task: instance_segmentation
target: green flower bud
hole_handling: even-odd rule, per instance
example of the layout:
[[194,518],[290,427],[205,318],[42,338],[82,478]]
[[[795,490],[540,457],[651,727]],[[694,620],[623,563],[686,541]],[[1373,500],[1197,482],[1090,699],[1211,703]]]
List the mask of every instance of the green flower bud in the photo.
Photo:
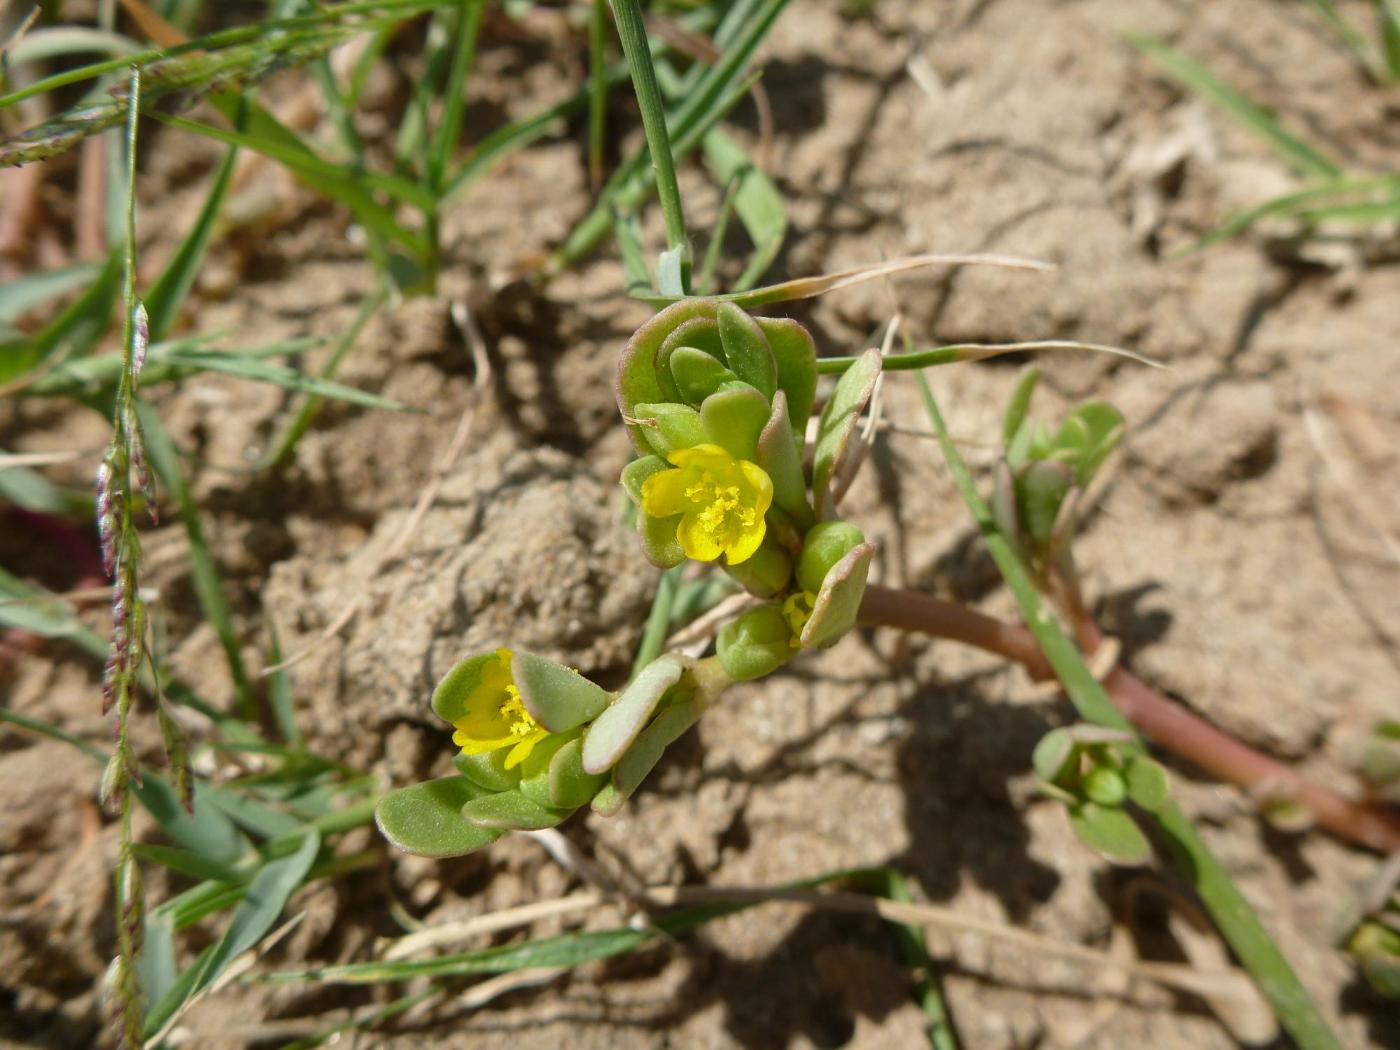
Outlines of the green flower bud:
[[1114,769],[1101,766],[1093,769],[1084,777],[1083,784],[1084,795],[1090,800],[1104,807],[1115,808],[1121,806],[1126,797],[1127,792],[1123,777]]
[[764,540],[755,553],[741,563],[728,565],[727,570],[746,590],[758,597],[766,598],[775,596],[787,588],[792,576],[792,560],[786,550],[769,535]]
[[818,523],[807,532],[797,566],[797,577],[799,585],[803,590],[818,594],[827,574],[838,561],[853,549],[864,542],[864,536],[860,529],[847,522],[836,520]]
[[778,604],[766,604],[747,611],[722,629],[717,640],[717,652],[724,671],[735,680],[753,680],[771,673],[785,663],[795,651],[792,634]]

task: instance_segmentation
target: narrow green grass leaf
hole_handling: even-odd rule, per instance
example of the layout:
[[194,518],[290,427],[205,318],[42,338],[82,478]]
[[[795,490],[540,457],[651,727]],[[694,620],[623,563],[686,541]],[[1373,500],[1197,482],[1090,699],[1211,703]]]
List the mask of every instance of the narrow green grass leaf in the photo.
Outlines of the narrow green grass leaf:
[[1319,203],[1336,198],[1347,198],[1375,193],[1400,193],[1400,175],[1386,175],[1371,177],[1345,177],[1330,179],[1309,188],[1277,197],[1260,205],[1234,214],[1217,228],[1179,255],[1189,254],[1234,236],[1266,217],[1295,215],[1310,208],[1327,206]]
[[162,272],[143,298],[148,313],[150,342],[159,342],[166,337],[193,285],[206,253],[216,218],[226,196],[238,151],[236,147],[230,147],[220,164],[195,222]]
[[[269,676],[269,701],[273,715],[283,740],[295,750],[301,750],[305,745],[296,717],[295,702],[290,677],[285,669],[280,669]],[[279,637],[271,616],[267,622],[269,637],[269,658],[273,666],[280,665],[284,659]]]
[[113,252],[84,292],[65,308],[48,324],[33,336],[16,343],[0,344],[0,386],[10,383],[51,359],[82,358],[90,354],[107,330],[115,302],[121,271],[121,254],[118,250]]
[[[1223,935],[1264,993],[1282,1024],[1303,1050],[1340,1050],[1340,1045],[1298,978],[1228,874],[1175,803],[1168,803],[1151,816],[1172,846],[1183,874],[1189,878]],[[1000,532],[952,438],[926,378],[918,374],[925,405],[952,477],[982,534],[983,538],[1027,625],[1082,718],[1097,725],[1125,732],[1131,739],[1122,746],[1131,753],[1146,753],[1142,742],[1041,601],[1029,574],[1006,538]]]
[[1339,165],[1287,130],[1275,115],[1217,77],[1207,68],[1183,55],[1162,41],[1142,35],[1129,34],[1128,41],[1157,63],[1176,80],[1213,103],[1241,125],[1261,138],[1300,173],[1320,177],[1335,177],[1343,172]]
[[190,850],[147,843],[136,843],[132,849],[140,856],[162,865],[176,872],[202,880],[212,880],[231,883],[245,882],[245,877],[234,867]]
[[290,896],[305,878],[320,848],[321,837],[312,829],[306,833],[299,848],[288,856],[270,861],[254,876],[222,937],[187,970],[165,996],[151,1007],[146,1018],[146,1033],[148,1037],[157,1033],[185,1002],[213,983],[234,959],[255,946],[273,926]]
[[[143,933],[140,952],[137,959],[137,969],[146,1001],[153,1002],[164,996],[176,981],[178,972],[173,924],[168,915],[149,911],[143,918]],[[139,853],[144,849],[139,843],[133,848]]]
[[285,366],[231,352],[166,353],[162,359],[175,368],[186,368],[197,372],[212,371],[254,381],[264,382],[287,389],[340,400],[363,407],[395,412],[413,411],[399,402],[319,377],[307,375]]
[[466,85],[474,63],[476,47],[486,0],[462,0],[459,4],[458,23],[451,64],[443,94],[442,113],[435,131],[429,155],[426,179],[428,191],[435,199],[431,207],[440,199],[446,184],[446,172],[459,143],[467,94]]
[[735,208],[754,248],[753,256],[731,290],[738,292],[751,288],[772,263],[785,238],[788,224],[787,210],[782,196],[770,178],[754,166],[747,154],[735,140],[721,129],[716,128],[707,133],[702,141],[706,160],[717,180],[723,183],[736,179]]
[[0,286],[0,322],[9,322],[17,319],[47,301],[89,284],[101,272],[101,263],[84,262],[57,269],[23,275]]

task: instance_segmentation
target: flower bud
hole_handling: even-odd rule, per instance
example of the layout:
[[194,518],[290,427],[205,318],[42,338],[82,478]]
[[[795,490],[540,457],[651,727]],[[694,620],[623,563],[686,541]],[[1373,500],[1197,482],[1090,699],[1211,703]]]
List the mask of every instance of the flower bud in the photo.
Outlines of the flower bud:
[[779,606],[771,603],[751,609],[724,626],[717,639],[717,652],[724,671],[735,680],[753,680],[771,673],[784,664],[794,652],[791,632]]
[[832,567],[854,548],[864,542],[864,536],[860,529],[847,522],[835,520],[821,522],[811,528],[806,534],[797,567],[797,578],[799,586],[805,591],[819,593],[826,576]]

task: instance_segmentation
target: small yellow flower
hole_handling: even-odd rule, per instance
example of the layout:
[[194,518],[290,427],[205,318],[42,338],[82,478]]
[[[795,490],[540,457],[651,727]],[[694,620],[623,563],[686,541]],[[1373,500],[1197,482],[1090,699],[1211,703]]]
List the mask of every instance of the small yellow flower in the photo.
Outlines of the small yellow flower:
[[792,594],[783,602],[782,613],[787,622],[792,633],[790,644],[794,649],[801,646],[800,637],[806,624],[813,614],[816,595],[808,591],[800,591]]
[[513,679],[510,667],[512,651],[503,647],[496,651],[495,658],[483,670],[479,683],[466,699],[466,714],[454,723],[453,741],[466,754],[482,754],[510,746],[511,750],[504,763],[507,769],[513,768],[524,760],[538,742],[548,736],[549,732],[538,724],[525,707]]
[[755,554],[767,531],[764,516],[772,501],[773,488],[770,478],[759,466],[746,460],[737,460],[718,445],[704,444],[671,452],[667,458],[676,469],[662,471],[647,478],[642,487],[642,510],[653,519],[683,515],[677,529],[677,538],[686,556],[699,561],[712,561],[725,554],[729,565],[739,564]]

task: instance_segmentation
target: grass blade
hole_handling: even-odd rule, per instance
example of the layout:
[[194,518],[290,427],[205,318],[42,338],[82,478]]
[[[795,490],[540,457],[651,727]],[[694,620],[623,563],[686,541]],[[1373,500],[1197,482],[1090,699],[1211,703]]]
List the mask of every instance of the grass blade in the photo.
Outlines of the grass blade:
[[[1267,933],[1251,907],[1178,806],[1172,801],[1152,816],[1173,847],[1183,873],[1189,878],[1220,930],[1269,1001],[1283,1026],[1304,1050],[1340,1050],[1339,1043],[1287,961]],[[1080,654],[1042,604],[1030,576],[1006,538],[999,532],[947,427],[927,380],[920,372],[919,380],[927,411],[954,480],[1028,626],[1082,719],[1127,734],[1130,742],[1122,746],[1146,752],[1142,741],[1086,666]]]
[[716,128],[704,136],[703,147],[705,158],[717,180],[725,184],[737,178],[734,202],[736,211],[754,247],[753,256],[734,285],[735,292],[748,290],[768,268],[780,249],[787,231],[788,217],[783,198],[770,178],[754,166],[742,147],[724,131]]
[[314,828],[307,831],[299,848],[288,856],[270,861],[252,879],[223,936],[186,971],[164,997],[153,1005],[146,1018],[146,1033],[149,1037],[160,1031],[185,1003],[213,983],[233,959],[255,946],[272,927],[292,893],[305,878],[320,848],[321,838]]
[[84,262],[57,269],[24,275],[0,286],[0,322],[12,322],[49,299],[55,298],[89,284],[101,271],[101,263]]
[[205,255],[212,233],[214,223],[228,190],[238,150],[231,146],[219,166],[196,221],[163,271],[144,298],[148,314],[151,342],[158,342],[166,337],[193,285]]
[[1147,36],[1129,34],[1128,41],[1155,61],[1176,80],[1210,101],[1239,123],[1262,139],[1300,173],[1324,178],[1342,175],[1342,167],[1285,129],[1275,115],[1217,77],[1208,69],[1183,55],[1163,42]]

